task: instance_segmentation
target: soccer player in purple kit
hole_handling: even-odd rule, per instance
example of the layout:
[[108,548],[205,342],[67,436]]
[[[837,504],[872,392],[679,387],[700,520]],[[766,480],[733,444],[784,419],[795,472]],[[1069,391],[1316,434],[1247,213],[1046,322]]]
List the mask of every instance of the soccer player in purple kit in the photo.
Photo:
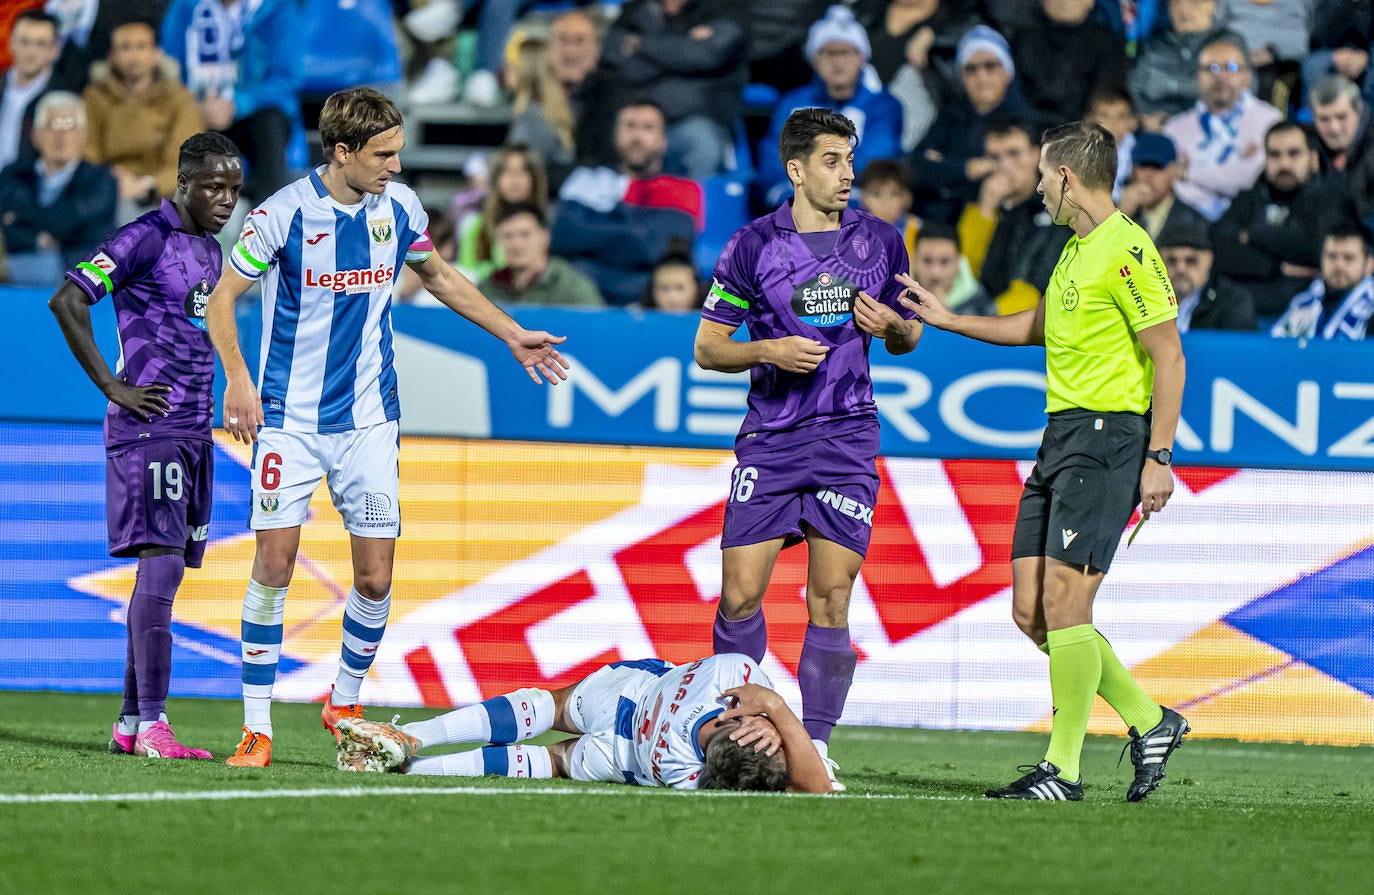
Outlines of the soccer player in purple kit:
[[[809,556],[806,596],[809,620],[798,670],[803,724],[824,758],[837,791],[827,743],[842,712],[857,662],[847,626],[849,597],[869,542],[879,481],[876,468],[880,434],[867,355],[873,337],[881,338],[894,356],[912,351],[920,339],[923,324],[897,302],[905,290],[894,278],[910,271],[903,236],[889,224],[848,205],[854,177],[855,125],[831,109],[807,108],[794,111],[781,130],[778,151],[795,191],[792,200],[735,233],[721,254],[696,337],[695,360],[704,369],[728,372],[751,371],[748,411],[734,446],[738,462],[733,472],[722,535],[722,593],[713,631],[715,653],[741,653],[761,662],[767,648],[767,633],[761,605],[776,558],[784,547],[807,541]],[[731,338],[740,325],[748,326],[749,342]]]
[[[206,546],[212,499],[214,445],[212,439],[214,357],[204,321],[207,300],[222,268],[221,248],[214,237],[230,219],[243,182],[240,154],[234,144],[221,134],[210,132],[193,135],[180,146],[176,191],[158,207],[118,230],[72,271],[48,303],[82,369],[110,400],[104,427],[107,455],[107,509],[111,556],[138,558],[136,582],[127,612],[128,645],[122,710],[113,728],[110,751],[158,758],[211,759],[209,752],[178,742],[165,713],[172,657],[171,608],[186,567],[200,568]],[[114,303],[121,347],[120,369],[112,374],[95,343],[88,306],[109,296]]]

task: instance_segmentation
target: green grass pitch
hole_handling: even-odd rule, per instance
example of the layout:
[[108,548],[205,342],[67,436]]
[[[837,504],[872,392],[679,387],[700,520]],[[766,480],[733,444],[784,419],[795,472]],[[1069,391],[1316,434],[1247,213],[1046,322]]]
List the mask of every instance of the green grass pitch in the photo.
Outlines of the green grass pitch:
[[[1124,802],[1130,762],[1115,766],[1122,739],[1090,738],[1083,757],[1087,796],[1082,804],[996,802],[980,798],[984,788],[1016,777],[1016,766],[1040,758],[1046,738],[1036,734],[840,728],[831,747],[850,791],[835,797],[693,794],[562,782],[343,774],[333,769],[333,750],[314,706],[277,704],[275,764],[262,772],[228,769],[221,761],[237,740],[239,704],[231,701],[174,700],[169,708],[182,740],[214,750],[215,762],[153,761],[105,752],[117,696],[0,692],[0,893],[308,893],[312,892],[489,893],[866,892],[1170,892],[1370,892],[1374,858],[1374,749],[1260,744],[1193,738],[1172,758],[1168,780],[1146,803]],[[429,714],[404,709],[403,720]],[[53,794],[87,794],[59,801]]]

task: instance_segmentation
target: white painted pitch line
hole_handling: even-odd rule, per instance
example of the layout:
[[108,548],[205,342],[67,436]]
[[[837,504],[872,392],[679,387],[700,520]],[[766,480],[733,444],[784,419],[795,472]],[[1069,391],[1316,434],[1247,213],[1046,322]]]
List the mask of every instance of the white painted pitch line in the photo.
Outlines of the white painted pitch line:
[[[120,793],[60,793],[0,794],[0,805],[13,804],[214,801],[299,798],[467,795],[479,796],[512,795],[587,796],[630,796],[630,789],[595,789],[540,787],[487,787],[456,786],[433,788],[397,787],[344,787],[338,788],[178,791],[163,791]],[[714,798],[822,798],[800,794],[713,791],[701,792],[667,789],[635,788],[634,795],[691,796]],[[981,798],[908,794],[855,794],[841,797],[842,801],[863,800],[934,801],[985,801]]]

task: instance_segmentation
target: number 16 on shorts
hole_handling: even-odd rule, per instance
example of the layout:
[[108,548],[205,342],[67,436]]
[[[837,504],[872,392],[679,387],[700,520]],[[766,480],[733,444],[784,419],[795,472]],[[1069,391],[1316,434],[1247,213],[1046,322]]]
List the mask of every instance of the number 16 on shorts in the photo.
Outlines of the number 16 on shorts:
[[758,479],[758,470],[752,466],[737,466],[732,473],[732,482],[729,500],[733,502],[742,503],[747,502],[753,494],[755,485]]

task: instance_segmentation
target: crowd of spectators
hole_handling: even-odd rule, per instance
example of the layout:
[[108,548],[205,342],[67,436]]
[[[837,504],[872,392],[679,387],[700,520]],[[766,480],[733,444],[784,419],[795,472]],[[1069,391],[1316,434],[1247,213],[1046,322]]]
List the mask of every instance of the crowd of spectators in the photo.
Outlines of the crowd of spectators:
[[[0,17],[0,215],[12,282],[44,285],[66,260],[88,251],[109,227],[143,213],[174,188],[176,148],[191,133],[207,128],[226,132],[245,153],[247,203],[263,199],[309,165],[304,108],[319,83],[301,68],[322,49],[301,46],[320,22],[392,21],[380,39],[405,62],[405,79],[384,86],[411,110],[439,103],[504,112],[506,144],[466,165],[470,187],[431,210],[439,251],[501,302],[649,308],[685,312],[698,307],[714,249],[730,231],[786,199],[790,188],[774,147],[783,121],[796,107],[823,106],[845,113],[856,125],[856,202],[902,231],[917,276],[964,313],[1010,313],[1035,305],[1069,233],[1053,225],[1037,194],[1040,133],[1048,126],[1087,117],[1112,132],[1119,149],[1117,200],[1157,241],[1178,290],[1183,328],[1248,330],[1300,337],[1363,337],[1374,303],[1368,230],[1374,222],[1373,13],[1367,0],[777,0],[764,4],[698,0],[548,3],[537,0],[14,0]],[[400,277],[398,301],[425,301],[415,282]]]

